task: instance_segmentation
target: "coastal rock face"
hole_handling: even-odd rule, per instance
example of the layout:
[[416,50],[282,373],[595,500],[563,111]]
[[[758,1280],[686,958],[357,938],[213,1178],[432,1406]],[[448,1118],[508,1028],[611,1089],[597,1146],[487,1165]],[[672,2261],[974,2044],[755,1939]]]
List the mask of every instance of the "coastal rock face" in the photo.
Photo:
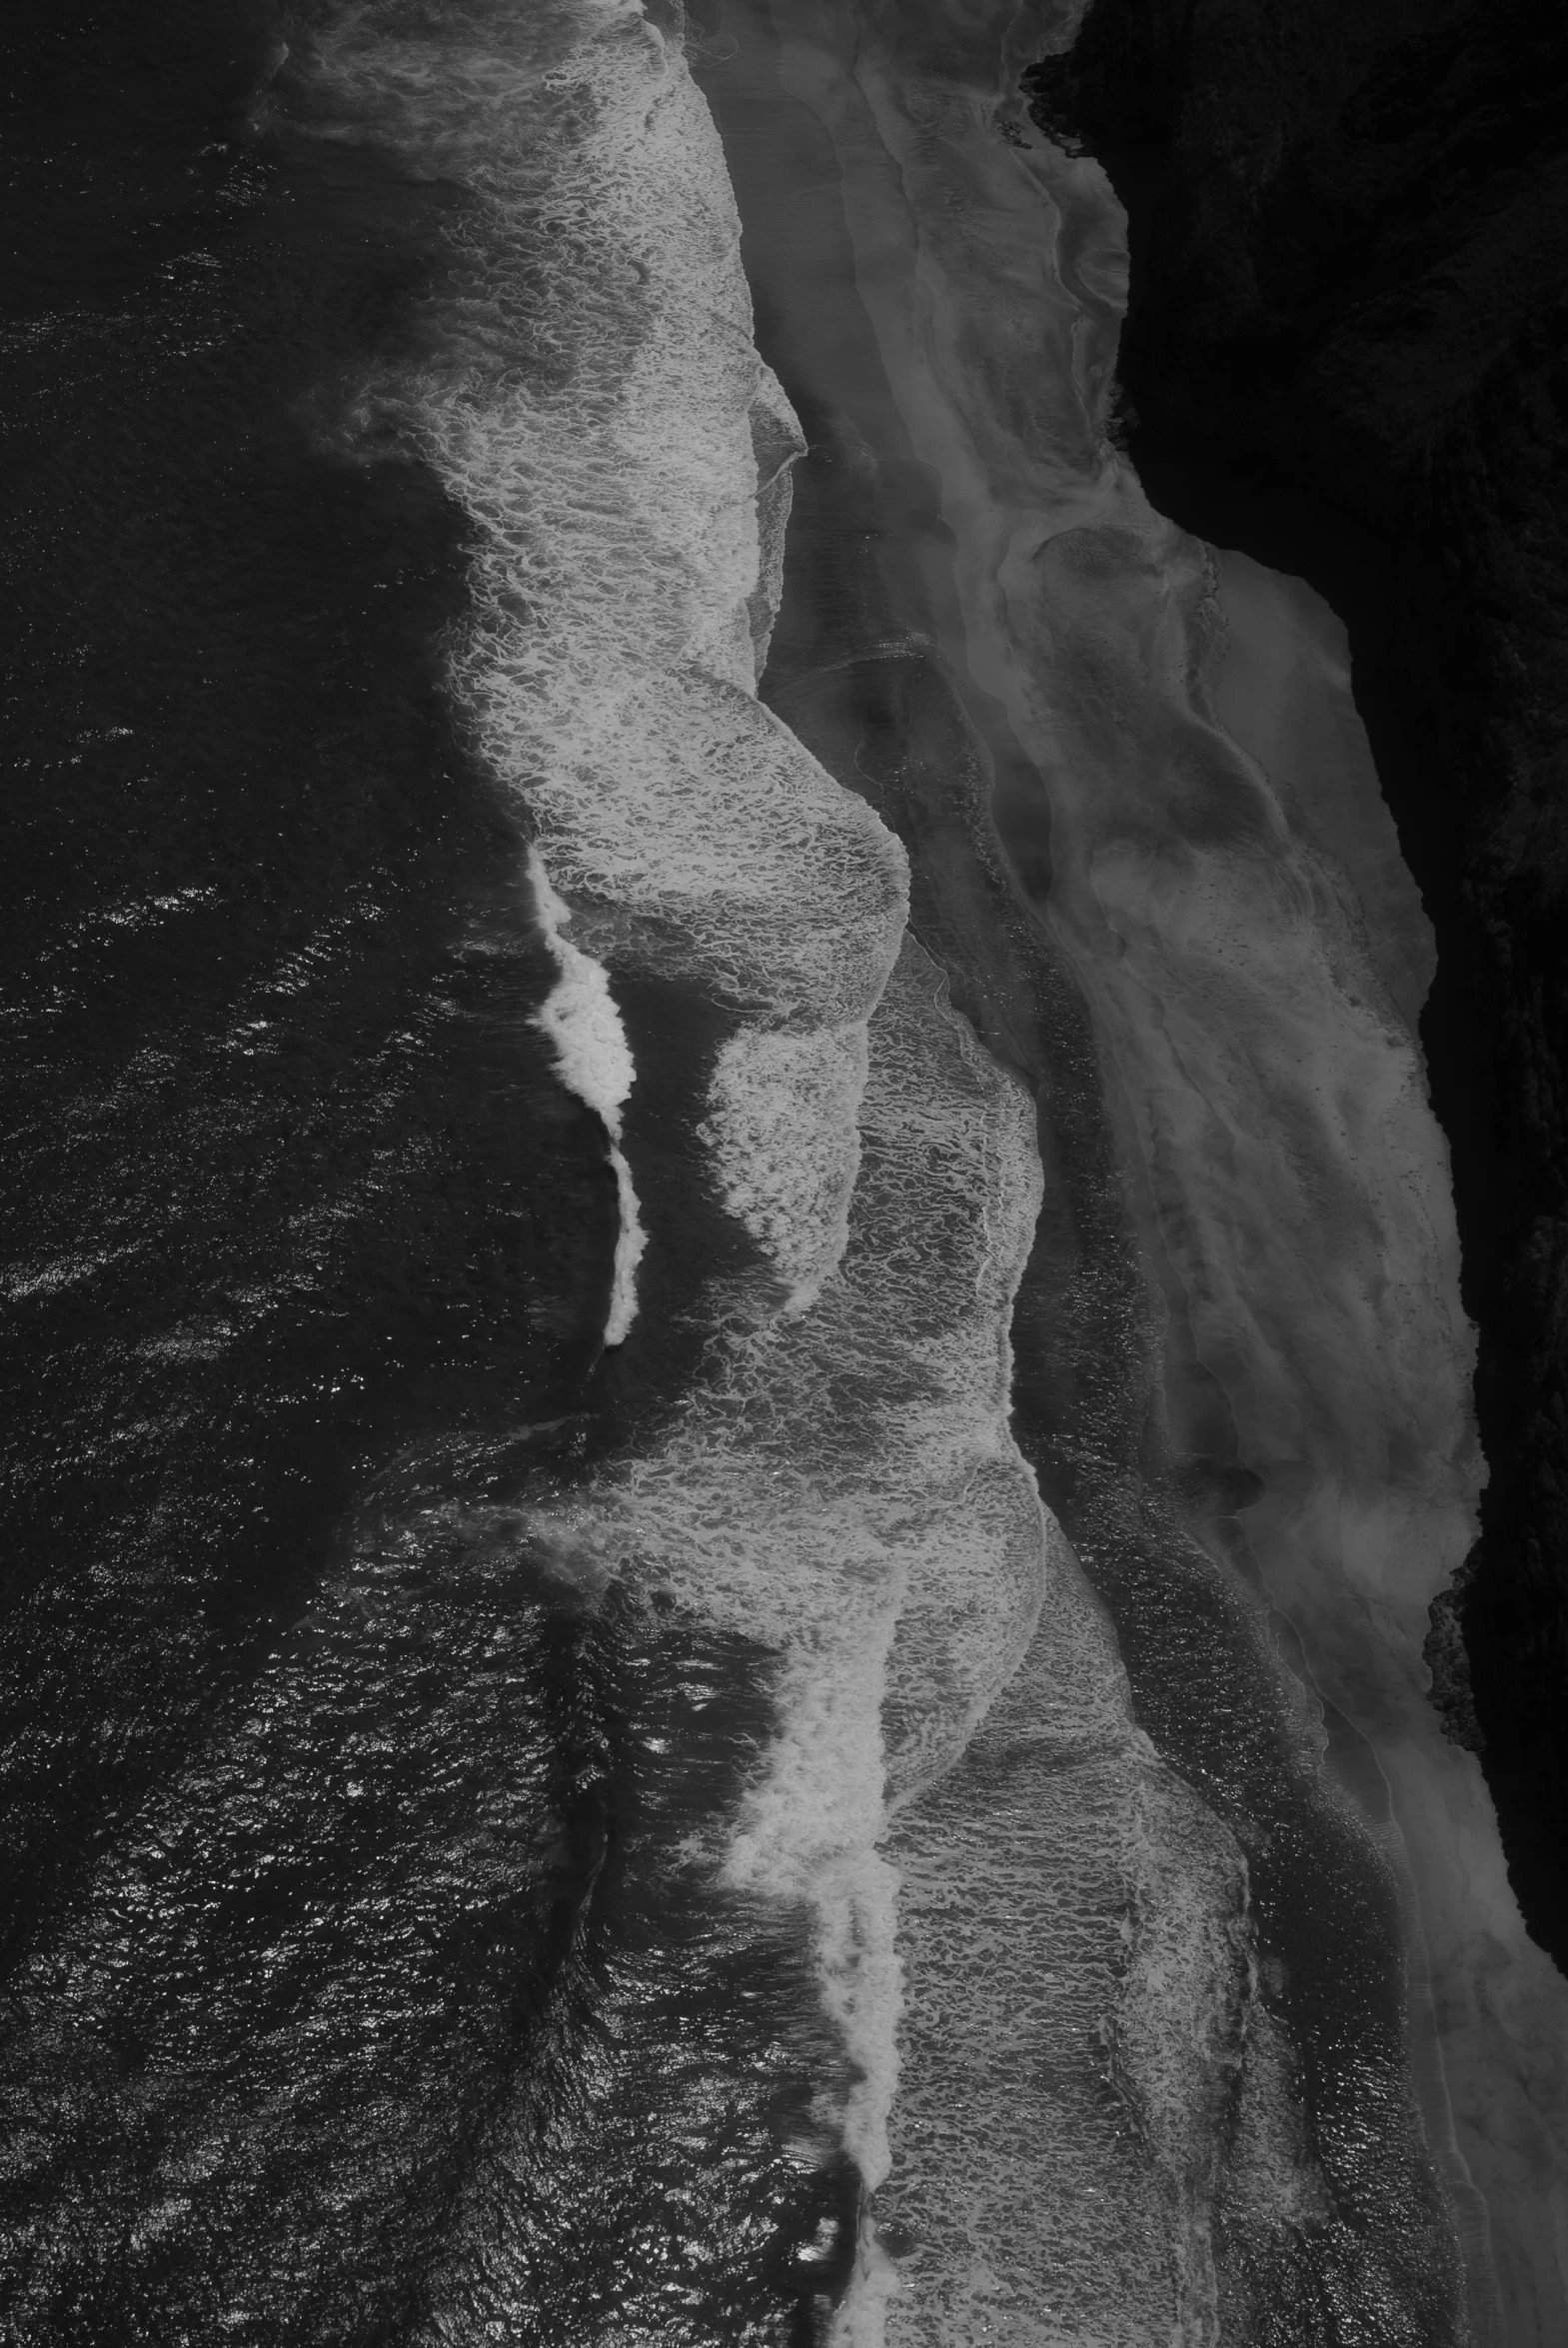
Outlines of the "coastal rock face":
[[1480,1545],[1435,1616],[1428,1657],[1449,1732],[1481,1748],[1519,1900],[1536,1939],[1568,1961],[1568,1874],[1559,1822],[1568,1811],[1568,19],[1551,0],[1094,0],[1073,46],[1029,75],[1041,126],[1101,160],[1128,212],[1131,280],[1120,366],[1127,443],[1154,505],[1197,534],[1309,579],[1348,623],[1359,703],[1402,842],[1438,934],[1438,976],[1421,1022],[1435,1105],[1453,1151],[1468,1307],[1479,1323],[1478,1411],[1491,1474]]

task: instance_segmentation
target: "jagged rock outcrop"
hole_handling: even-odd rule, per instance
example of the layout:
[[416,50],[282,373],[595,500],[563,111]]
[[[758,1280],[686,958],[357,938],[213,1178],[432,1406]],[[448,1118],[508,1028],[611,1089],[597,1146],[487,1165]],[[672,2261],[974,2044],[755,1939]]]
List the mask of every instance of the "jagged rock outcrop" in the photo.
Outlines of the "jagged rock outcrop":
[[1434,1692],[1451,1731],[1482,1748],[1518,1896],[1534,1935],[1568,1964],[1568,17],[1554,0],[1094,0],[1073,48],[1030,76],[1039,120],[1101,159],[1128,211],[1132,285],[1120,365],[1129,446],[1154,503],[1196,533],[1308,578],[1348,623],[1359,702],[1405,849],[1437,929],[1440,973],[1422,1024],[1436,1106],[1453,1150],[1468,1305],[1481,1327],[1478,1409],[1491,1472],[1479,1549],[1433,1631]]

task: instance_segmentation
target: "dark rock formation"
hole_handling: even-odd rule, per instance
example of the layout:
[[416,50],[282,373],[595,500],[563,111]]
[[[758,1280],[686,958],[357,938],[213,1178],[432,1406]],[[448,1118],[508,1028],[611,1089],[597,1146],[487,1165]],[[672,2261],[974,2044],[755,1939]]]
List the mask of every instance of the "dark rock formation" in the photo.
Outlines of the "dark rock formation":
[[1038,119],[1102,160],[1128,212],[1132,292],[1120,363],[1129,447],[1155,505],[1198,534],[1309,579],[1349,625],[1358,700],[1405,848],[1438,933],[1439,978],[1422,1024],[1435,1104],[1452,1144],[1468,1305],[1481,1327],[1478,1410],[1491,1472],[1479,1548],[1434,1625],[1435,1693],[1451,1730],[1482,1750],[1518,1895],[1534,1936],[1568,1964],[1568,12],[1552,0],[1094,0],[1074,48],[1031,74]]

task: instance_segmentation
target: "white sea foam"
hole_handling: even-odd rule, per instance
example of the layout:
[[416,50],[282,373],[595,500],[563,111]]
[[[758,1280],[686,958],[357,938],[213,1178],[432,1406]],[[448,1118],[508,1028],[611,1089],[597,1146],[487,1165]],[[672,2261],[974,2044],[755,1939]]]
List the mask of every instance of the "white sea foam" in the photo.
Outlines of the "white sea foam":
[[[448,13],[436,45],[389,7],[355,10],[322,42],[318,78],[352,119],[419,167],[458,180],[468,197],[458,262],[431,313],[430,362],[366,396],[414,435],[473,520],[477,622],[456,655],[454,680],[493,771],[527,800],[542,868],[574,930],[552,1009],[564,1073],[579,1091],[611,1010],[587,971],[686,977],[746,1020],[714,1083],[723,1187],[802,1303],[834,1257],[854,1156],[854,1031],[876,1001],[898,945],[905,898],[903,855],[866,805],[838,788],[754,695],[779,594],[790,467],[803,444],[786,400],[755,352],[733,200],[713,124],[679,54],[631,7],[603,0],[518,12],[477,5]],[[814,1175],[746,1163],[779,1119],[780,1071],[790,1060],[822,1072],[809,1108]],[[630,1173],[618,1163],[625,1214],[614,1323],[625,1328],[637,1248]]]
[[878,1847],[887,1784],[907,1798],[949,1766],[1027,1644],[1042,1598],[1047,1517],[1008,1430],[1008,1311],[1030,1238],[1040,1187],[1030,1105],[946,1004],[944,981],[909,940],[871,1025],[861,1116],[862,1156],[841,1258],[809,1308],[723,1332],[677,1433],[535,1521],[542,1542],[612,1560],[627,1581],[671,1593],[698,1617],[765,1641],[778,1652],[781,1722],[723,1863],[728,1880],[813,1910],[825,2005],[839,2025],[854,2075],[839,2125],[870,2184],[885,2174],[897,2007],[891,1872]]
[[999,2339],[1028,2348],[1146,2348],[1151,2340],[1205,2348],[1218,2337],[1229,2282],[1216,2257],[1216,2228],[1244,2216],[1247,2245],[1259,2252],[1325,2203],[1278,2035],[1259,1998],[1243,1857],[1228,1829],[1164,1767],[1134,1720],[1113,1638],[1070,1553],[1056,1535],[1047,1605],[1024,1664],[992,1706],[955,1769],[900,1812],[887,1852],[900,1874],[901,2065],[878,2221],[905,2249],[877,2286],[890,2348],[973,2348]]
[[761,559],[757,584],[749,600],[757,680],[761,682],[783,593],[784,548],[791,497],[791,471],[806,446],[797,420],[774,371],[764,366],[751,412],[752,434],[758,470],[758,521]]
[[713,1151],[726,1202],[774,1262],[788,1291],[787,1310],[803,1310],[814,1299],[846,1243],[848,1202],[859,1166],[858,1106],[866,1074],[866,1034],[862,1024],[804,1034],[748,1029],[725,1044],[714,1073],[705,1137]]
[[646,1246],[631,1170],[621,1148],[622,1110],[635,1082],[635,1065],[605,969],[575,946],[566,934],[571,912],[553,889],[537,848],[530,851],[530,874],[544,935],[560,972],[560,980],[538,1016],[538,1025],[555,1046],[558,1070],[569,1089],[598,1113],[605,1127],[618,1187],[620,1222],[614,1263],[611,1300],[604,1335],[607,1346],[624,1340],[636,1312],[636,1271]]
[[[461,267],[441,298],[432,364],[383,388],[473,519],[480,623],[457,659],[457,682],[494,770],[526,795],[551,877],[614,967],[684,968],[717,995],[779,1025],[864,1018],[896,952],[904,895],[902,855],[867,807],[837,787],[754,696],[777,593],[789,464],[802,444],[781,390],[755,351],[734,206],[716,132],[681,58],[633,7],[583,0],[576,8],[468,11],[467,63],[438,82],[386,30],[351,46],[353,87],[424,165],[460,177],[471,198]],[[397,118],[394,99],[419,74],[419,102]]]

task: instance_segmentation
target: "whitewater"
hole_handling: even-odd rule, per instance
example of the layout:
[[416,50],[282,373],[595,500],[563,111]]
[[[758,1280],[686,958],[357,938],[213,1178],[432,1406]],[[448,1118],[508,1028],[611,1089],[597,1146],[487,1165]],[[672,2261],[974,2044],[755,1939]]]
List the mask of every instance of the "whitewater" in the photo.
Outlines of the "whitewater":
[[[907,1798],[950,1762],[1023,1652],[1041,1602],[1049,1525],[1008,1428],[1007,1314],[1039,1202],[1028,1100],[979,1052],[905,928],[905,861],[894,839],[755,699],[780,577],[793,417],[755,350],[734,207],[716,132],[677,47],[632,9],[472,13],[467,44],[438,58],[368,11],[322,42],[320,72],[357,118],[474,194],[465,261],[435,320],[439,365],[380,389],[478,524],[478,620],[453,669],[488,760],[528,807],[538,901],[562,978],[542,1016],[567,1082],[606,1120],[624,1218],[606,1341],[626,1338],[643,1238],[619,1119],[634,1078],[612,990],[628,973],[680,978],[727,1015],[699,1140],[719,1193],[756,1241],[756,1270],[731,1293],[680,1426],[531,1520],[529,1538],[566,1576],[619,1577],[767,1642],[776,1655],[780,1730],[718,1864],[724,1882],[812,1912],[824,2006],[840,2030],[848,2068],[838,2129],[868,2188],[884,2176],[897,2002],[892,1873],[878,1849],[890,1786]],[[522,2321],[528,2287],[487,2240],[483,2252],[503,2321]],[[869,2279],[844,2318],[846,2336],[871,2337],[860,2309]],[[864,2275],[881,2272],[868,2231]]]
[[[1105,433],[1117,290],[1114,209],[1094,168],[1048,151],[1017,97],[1017,73],[1066,28],[1047,11],[737,10],[834,148],[856,281],[907,446],[937,481],[944,551],[934,633],[993,778],[1019,753],[1053,819],[1048,928],[1088,1007],[1150,1297],[1200,1370],[1190,1426],[1166,1393],[1165,1456],[1236,1451],[1263,1492],[1247,1529],[1260,1580],[1238,1600],[1297,1775],[1311,1778],[1406,1917],[1417,2055],[1392,2040],[1365,2091],[1364,2200],[1347,2237],[1258,1925],[1244,1817],[1177,1767],[1139,1719],[1113,1626],[1014,1436],[1011,1328],[1047,1189],[1025,1057],[996,1050],[973,966],[912,930],[910,851],[759,695],[783,598],[791,479],[807,441],[758,338],[727,154],[674,22],[618,0],[352,8],[314,34],[307,66],[324,136],[373,142],[409,174],[459,190],[445,263],[422,309],[421,350],[358,387],[353,431],[397,434],[433,468],[469,523],[474,616],[450,648],[450,687],[480,756],[528,830],[534,910],[558,980],[538,1016],[565,1084],[601,1118],[621,1223],[603,1341],[630,1356],[647,1329],[654,1175],[718,1203],[746,1243],[687,1303],[698,1365],[685,1392],[579,1480],[532,1490],[510,1535],[535,1568],[598,1605],[610,1590],[766,1652],[773,1718],[739,1802],[691,1838],[679,1862],[740,1914],[801,1919],[830,2043],[805,2161],[847,2156],[859,2183],[853,2272],[819,2320],[852,2348],[899,2344],[1545,2339],[1549,2221],[1532,2215],[1500,2261],[1485,2229],[1508,2179],[1527,2192],[1520,2083],[1561,2002],[1520,1943],[1475,1767],[1420,1722],[1419,1619],[1469,1537],[1476,1477],[1445,1166],[1409,1037],[1368,948],[1349,818],[1336,856],[1268,777],[1267,690],[1236,667],[1264,593],[1234,569],[1228,636],[1212,557],[1152,514]],[[553,2155],[520,2093],[463,2196],[427,2337],[543,2337],[540,2229]],[[634,1005],[688,1003],[704,1109],[663,1169],[639,1163]],[[1371,1744],[1394,1807],[1370,1822],[1328,1771],[1325,1702]],[[1028,783],[966,804],[971,853],[1020,868]],[[688,2337],[632,2299],[571,2333],[605,2343]],[[1294,2259],[1349,2328],[1292,2329],[1276,2298]],[[1483,2160],[1488,2095],[1503,2113],[1492,2174]],[[1490,1932],[1509,1985],[1480,1996]]]

